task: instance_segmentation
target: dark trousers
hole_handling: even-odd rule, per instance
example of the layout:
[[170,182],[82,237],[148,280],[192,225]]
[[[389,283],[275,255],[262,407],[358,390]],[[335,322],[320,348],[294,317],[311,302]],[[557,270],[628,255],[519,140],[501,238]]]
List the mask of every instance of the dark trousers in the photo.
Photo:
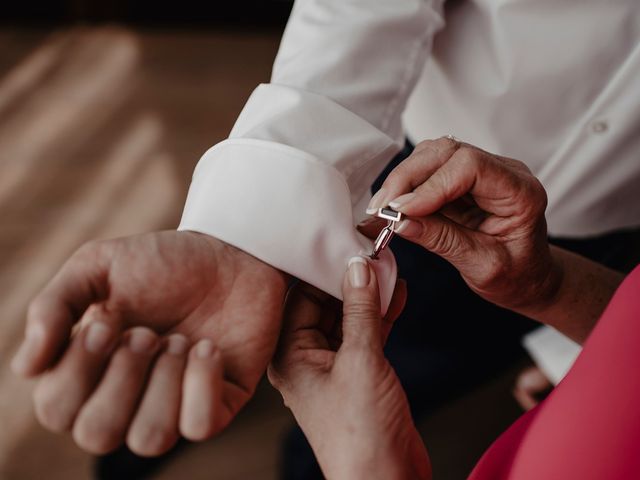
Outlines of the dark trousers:
[[[408,281],[408,300],[405,309],[396,322],[385,349],[389,360],[395,369],[405,389],[415,418],[429,413],[439,406],[469,391],[476,386],[498,374],[525,354],[519,344],[522,335],[539,325],[533,321],[485,301],[470,290],[455,269],[443,259],[397,236],[392,242],[391,247],[397,259],[400,276]],[[627,271],[640,262],[640,228],[587,239],[550,239],[550,242],[622,271]],[[282,478],[286,480],[308,480],[323,478],[312,451],[300,429],[296,427],[285,439],[282,455]],[[407,144],[402,152],[398,154],[376,181],[371,189],[375,192],[392,169],[412,152],[413,146]]]

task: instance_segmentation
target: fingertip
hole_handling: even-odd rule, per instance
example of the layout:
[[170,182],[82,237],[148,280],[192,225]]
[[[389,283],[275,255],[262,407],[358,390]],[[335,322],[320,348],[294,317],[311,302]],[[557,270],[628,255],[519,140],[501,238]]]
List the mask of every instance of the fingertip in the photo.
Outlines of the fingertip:
[[202,441],[214,435],[217,431],[221,413],[223,380],[222,376],[221,353],[210,339],[202,339],[191,349],[190,357],[183,384],[183,402],[181,406],[179,420],[179,428],[182,435],[192,441]]
[[354,256],[349,259],[346,272],[345,279],[346,286],[350,287],[353,289],[363,289],[377,284],[376,274],[369,258],[362,256]]
[[370,269],[367,260],[361,256],[355,256],[349,259],[347,269],[347,280],[350,287],[355,288],[363,288],[367,286],[370,280]]
[[176,356],[180,356],[184,355],[187,351],[189,346],[189,341],[184,335],[180,334],[173,334],[166,338],[166,344],[165,348],[167,353]]
[[193,346],[191,350],[191,357],[197,360],[204,361],[214,361],[218,359],[220,354],[219,350],[216,347],[212,340],[208,339],[202,339]]
[[146,327],[134,327],[129,330],[126,342],[130,350],[138,354],[151,354],[157,351],[160,342],[157,334],[152,330]]

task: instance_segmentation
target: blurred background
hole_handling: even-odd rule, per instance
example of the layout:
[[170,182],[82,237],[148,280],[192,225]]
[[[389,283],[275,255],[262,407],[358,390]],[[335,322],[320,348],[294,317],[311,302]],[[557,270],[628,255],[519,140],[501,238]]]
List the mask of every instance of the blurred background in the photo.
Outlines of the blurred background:
[[[285,0],[239,0],[232,2],[162,2],[145,0],[61,1],[36,2],[25,0],[3,5],[0,20],[0,312],[3,327],[0,342],[0,479],[39,479],[143,478],[164,479],[278,479],[280,442],[294,421],[277,393],[264,381],[249,405],[222,436],[198,445],[181,444],[176,452],[160,462],[141,462],[124,449],[100,462],[79,450],[68,436],[49,434],[35,422],[31,402],[32,383],[12,377],[7,365],[22,335],[24,312],[29,301],[74,250],[88,239],[120,236],[177,226],[192,170],[204,150],[226,137],[249,94],[258,83],[268,81],[271,67],[292,2]],[[464,479],[483,450],[521,411],[509,393],[520,364],[506,374],[419,422],[432,458],[437,479]]]

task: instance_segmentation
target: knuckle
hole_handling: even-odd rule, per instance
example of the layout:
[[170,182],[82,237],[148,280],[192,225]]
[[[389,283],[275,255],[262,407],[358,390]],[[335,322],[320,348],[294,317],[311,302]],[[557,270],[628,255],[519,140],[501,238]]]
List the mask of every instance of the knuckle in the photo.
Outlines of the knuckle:
[[456,140],[448,136],[444,136],[434,139],[427,139],[420,142],[416,145],[415,150],[419,152],[423,150],[430,149],[436,151],[440,151],[453,148],[458,148],[460,144]]
[[457,149],[460,148],[460,143],[454,138],[450,136],[446,135],[432,141],[432,146],[440,150],[455,148]]
[[510,261],[508,255],[503,255],[501,251],[491,250],[486,254],[486,258],[484,266],[484,280],[482,286],[484,288],[490,288],[498,282],[502,281],[505,277],[505,273],[510,270]]
[[267,375],[268,379],[271,384],[281,395],[283,402],[286,407],[290,408],[292,391],[291,387],[290,382],[286,375],[282,373],[282,371],[270,365],[267,371]]
[[404,172],[404,166],[402,162],[395,168],[389,173],[384,182],[386,187],[392,187],[402,182],[404,176],[403,170]]
[[70,262],[94,262],[105,258],[117,248],[118,240],[108,239],[94,239],[86,242],[78,248],[71,258]]
[[456,153],[456,158],[461,168],[465,169],[469,169],[473,170],[478,169],[482,166],[482,157],[477,150],[471,147],[465,146],[461,146]]
[[375,318],[380,316],[379,309],[375,303],[368,299],[359,298],[357,299],[353,299],[349,302],[345,302],[343,310],[343,314],[346,319],[366,319]]
[[535,177],[533,177],[532,182],[533,193],[534,199],[539,209],[543,212],[545,211],[548,204],[548,197],[545,189],[541,182]]
[[533,176],[528,166],[523,162],[519,160],[515,159],[510,159],[515,168],[516,168],[521,171],[532,176]]
[[75,252],[74,256],[82,258],[91,257],[97,254],[97,252],[101,250],[106,241],[102,240],[89,240],[79,247]]
[[267,370],[267,376],[268,380],[273,387],[278,390],[281,391],[285,384],[284,379],[281,373],[278,369],[272,365],[270,365]]
[[422,150],[433,148],[434,144],[437,140],[429,139],[425,139],[416,144],[414,151],[417,152],[424,151]]
[[27,308],[27,321],[29,325],[40,325],[45,326],[45,320],[47,316],[50,312],[50,308],[48,302],[41,297],[37,297],[30,302]]
[[425,246],[430,250],[446,258],[457,258],[461,256],[462,252],[462,242],[459,241],[452,227],[445,223],[441,228],[431,231],[425,234]]
[[521,206],[523,213],[528,217],[538,217],[544,214],[547,206],[547,195],[544,188],[537,178],[531,175],[528,175],[520,181],[519,194],[517,197],[517,201]]

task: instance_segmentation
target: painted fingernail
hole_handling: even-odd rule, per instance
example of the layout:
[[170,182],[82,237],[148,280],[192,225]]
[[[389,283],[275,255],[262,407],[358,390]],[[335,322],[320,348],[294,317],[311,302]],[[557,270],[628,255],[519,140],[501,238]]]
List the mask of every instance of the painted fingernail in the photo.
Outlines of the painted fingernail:
[[400,196],[393,200],[394,201],[389,202],[389,206],[392,208],[396,209],[400,208],[404,205],[409,202],[414,198],[415,198],[416,194],[412,192],[413,193],[408,193]]
[[422,231],[422,226],[420,223],[410,219],[403,219],[398,225],[395,229],[395,233],[399,234],[405,237],[416,237],[420,235]]
[[179,334],[173,334],[168,337],[167,342],[167,352],[172,355],[179,356],[184,355],[187,350],[188,346],[188,342],[187,338],[183,335]]
[[93,322],[88,327],[84,342],[85,349],[92,353],[104,353],[112,338],[112,330],[109,326],[102,322]]
[[381,188],[371,199],[365,212],[369,214],[376,213],[377,209],[381,208],[386,205],[383,204],[386,194],[385,188]]
[[199,341],[195,349],[195,353],[196,357],[200,359],[204,359],[209,357],[213,355],[214,350],[214,346],[212,341],[208,339],[204,339]]
[[44,331],[40,325],[35,324],[28,327],[25,333],[25,339],[18,351],[11,362],[11,367],[14,372],[18,374],[24,374],[28,369],[35,351],[37,351],[44,338]]
[[148,329],[139,327],[131,330],[128,342],[129,347],[133,352],[143,354],[149,353],[153,350],[157,343],[157,337],[150,331]]
[[360,256],[355,256],[350,259],[348,263],[348,276],[350,285],[355,288],[362,288],[368,285],[369,281],[369,266],[366,260]]

